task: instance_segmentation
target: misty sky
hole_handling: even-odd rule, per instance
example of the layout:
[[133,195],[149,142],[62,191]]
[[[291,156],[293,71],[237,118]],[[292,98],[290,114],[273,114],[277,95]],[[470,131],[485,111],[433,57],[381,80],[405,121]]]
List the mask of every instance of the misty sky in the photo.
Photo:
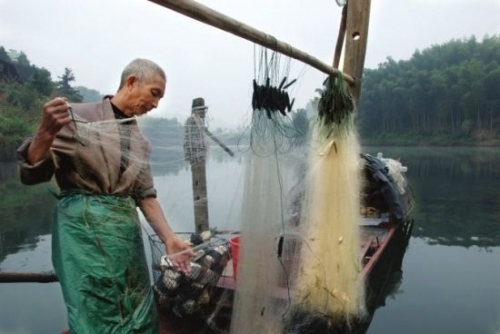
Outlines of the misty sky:
[[[188,18],[146,0],[0,0],[0,46],[25,52],[32,63],[49,70],[55,79],[62,74],[65,67],[72,68],[76,78],[75,84],[98,90],[103,94],[116,92],[120,71],[131,60],[138,57],[150,58],[160,64],[166,71],[168,77],[167,92],[159,107],[151,115],[161,117],[176,117],[182,124],[189,115],[192,98],[203,96],[209,106],[209,128],[232,128],[250,124],[252,84],[261,49],[250,42]],[[455,39],[468,38],[474,35],[480,42],[484,35],[500,35],[500,0],[372,0],[371,16],[365,67],[375,68],[389,56],[396,60],[409,59],[416,49],[423,49]],[[199,2],[265,32],[310,54],[328,64],[332,62],[342,9],[332,0],[204,0]],[[304,107],[326,76],[315,69],[292,59],[289,77],[299,79],[290,89],[290,96],[296,98],[295,107]],[[282,74],[288,59],[281,55]]]

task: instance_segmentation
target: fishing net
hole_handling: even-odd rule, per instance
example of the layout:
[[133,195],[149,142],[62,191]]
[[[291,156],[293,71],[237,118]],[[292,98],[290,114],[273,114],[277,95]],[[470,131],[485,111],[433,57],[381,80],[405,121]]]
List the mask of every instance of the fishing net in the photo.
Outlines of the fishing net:
[[[290,58],[282,62],[281,55],[276,52],[272,52],[265,48],[260,48],[260,52],[256,52],[255,61],[255,71],[253,83],[252,106],[252,118],[250,128],[250,146],[254,154],[265,156],[276,154],[288,153],[297,142],[297,140],[305,135],[303,131],[295,126],[293,120],[294,114],[291,113],[295,99],[290,98],[288,90],[294,85],[297,79],[290,80]],[[273,141],[273,145],[268,146],[269,141]]]
[[[283,67],[276,54],[268,54],[263,51],[260,55],[259,68],[253,84],[252,119],[248,129],[249,149],[240,152],[243,168],[241,210],[235,229],[215,234],[211,239],[191,240],[204,229],[195,225],[198,234],[191,234],[188,239],[199,254],[192,261],[192,271],[188,274],[180,274],[171,268],[163,246],[153,233],[149,232],[152,256],[153,288],[159,308],[181,319],[195,319],[217,333],[319,333],[350,329],[365,313],[359,249],[360,157],[360,149],[354,124],[355,106],[340,75],[329,77],[325,80],[318,108],[318,115],[310,121],[312,134],[306,138],[294,121],[293,102],[287,94],[295,82],[288,79],[288,62]],[[196,115],[188,117],[178,143],[170,147],[159,141],[151,141],[160,158],[151,160],[146,147],[133,147],[142,136],[131,119],[95,121],[83,119],[76,114],[74,139],[80,143],[80,149],[99,152],[117,167],[122,176],[132,178],[145,168],[161,171],[189,161],[193,174],[193,189],[202,185],[194,176],[196,167],[205,172],[208,149],[204,120]],[[237,228],[240,238],[238,251],[237,276],[226,272],[232,259],[229,241]],[[197,196],[193,193],[174,200],[189,202],[208,210],[206,189]],[[229,309],[229,321],[222,326],[216,320]],[[163,159],[170,150],[178,149],[180,154]],[[232,284],[224,285],[224,277],[232,277]],[[161,131],[166,133],[172,129],[166,127]]]
[[340,76],[326,78],[322,93],[317,118],[312,122],[313,128],[311,140],[306,147],[291,145],[282,151],[283,136],[274,123],[274,119],[263,113],[253,112],[252,133],[252,153],[248,157],[241,230],[242,234],[239,277],[233,308],[231,333],[304,333],[349,332],[365,317],[364,290],[359,245],[359,209],[361,181],[360,147],[354,123],[355,106]]
[[355,108],[351,97],[343,85],[341,74],[336,77],[330,77],[325,80],[324,87],[318,107],[318,115],[313,131],[308,173],[300,223],[300,235],[304,236],[305,241],[300,249],[299,261],[293,261],[296,268],[291,271],[297,273],[293,294],[292,306],[286,320],[285,333],[337,332],[349,332],[351,328],[365,316],[364,290],[359,245],[359,211],[361,180],[360,147],[354,124]]
[[[153,185],[150,169],[164,170],[171,167],[184,166],[187,159],[193,170],[200,167],[204,172],[208,148],[204,120],[193,114],[180,129],[174,123],[163,128],[156,126],[151,141],[155,145],[151,158],[149,142],[141,132],[140,127],[151,136],[147,128],[148,124],[139,124],[135,118],[125,119],[113,119],[112,109],[108,108],[106,118],[87,117],[81,105],[74,105],[72,112],[74,122],[62,134],[66,142],[58,149],[70,153],[75,169],[75,180],[85,176],[83,182],[91,187],[97,180],[119,198],[126,192],[139,201],[142,192],[151,192]],[[181,274],[171,268],[168,255],[165,251],[165,247],[149,226],[143,225],[151,246],[151,261],[153,277],[153,291],[160,314],[173,314],[176,318],[193,320],[215,329],[221,326],[215,318],[220,312],[221,299],[227,300],[232,294],[215,288],[230,258],[228,239],[223,237],[202,238],[202,234],[192,234],[186,241],[191,243],[197,255],[192,261],[190,274]],[[175,205],[182,201],[195,204],[195,212],[198,206],[207,208],[206,189],[203,196],[197,198],[189,196],[190,192],[177,196],[174,203],[165,203],[168,218],[168,204]],[[61,165],[67,164],[69,160],[59,159]],[[137,249],[138,254],[144,254],[144,249]],[[172,139],[172,133],[178,135],[177,139]],[[193,184],[198,183],[193,174]],[[169,139],[162,141],[157,140],[163,137]],[[124,186],[130,185],[132,191]]]
[[[281,325],[281,318],[287,307],[288,274],[286,270],[285,263],[291,260],[283,250],[283,237],[290,233],[294,218],[292,207],[295,199],[292,195],[293,184],[297,178],[298,169],[295,162],[298,152],[288,150],[288,154],[278,154],[280,133],[270,131],[269,141],[262,136],[256,135],[253,142],[259,149],[259,154],[251,153],[247,157],[242,214],[240,252],[236,294],[233,305],[233,312],[231,326],[231,333],[279,333]],[[270,127],[272,121],[266,117],[265,120]],[[258,131],[261,127],[252,129]]]
[[203,320],[209,319],[218,300],[212,299],[216,293],[213,291],[230,257],[228,240],[216,237],[204,241],[195,234],[191,234],[190,239],[197,256],[191,261],[191,271],[187,274],[183,274],[173,269],[168,257],[165,253],[163,243],[156,235],[149,236],[152,254],[154,289],[157,302],[161,309],[172,312],[180,318],[191,317],[196,317]]
[[[359,224],[360,176],[361,166],[359,156],[359,146],[350,116],[344,122],[327,130],[318,125],[315,130],[315,144],[310,157],[310,168],[308,176],[300,227],[300,233],[306,241],[300,251],[300,260],[296,262],[298,275],[293,292],[293,306],[288,318],[286,327],[288,333],[336,332],[340,330],[344,332],[364,316],[364,286],[359,245]],[[328,138],[321,135],[325,133],[332,133]]]

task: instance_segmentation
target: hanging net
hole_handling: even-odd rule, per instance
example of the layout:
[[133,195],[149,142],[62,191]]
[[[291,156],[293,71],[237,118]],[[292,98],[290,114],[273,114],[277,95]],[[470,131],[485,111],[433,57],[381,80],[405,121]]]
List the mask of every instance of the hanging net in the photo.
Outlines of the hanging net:
[[[173,323],[180,321],[182,325],[202,324],[192,333],[308,333],[347,332],[365,317],[364,286],[359,246],[359,214],[361,179],[360,148],[354,123],[355,106],[340,74],[325,79],[316,116],[307,121],[310,126],[305,129],[297,126],[290,90],[296,83],[290,79],[289,60],[282,63],[278,54],[262,50],[257,58],[252,100],[252,119],[247,131],[249,142],[248,149],[240,151],[244,173],[241,179],[241,211],[235,228],[220,231],[216,228],[184,234],[187,242],[191,243],[198,256],[191,260],[192,268],[190,274],[181,274],[172,269],[164,247],[157,237],[149,230],[154,295],[161,314],[168,314]],[[188,118],[180,135],[182,139],[173,147],[167,147],[160,141],[152,143],[156,152],[181,151],[174,158],[150,160],[148,142],[139,131],[135,120],[99,120],[87,119],[76,113],[73,136],[79,150],[96,152],[119,171],[110,183],[127,178],[136,180],[138,192],[152,186],[149,169],[168,170],[169,166],[190,163],[192,171],[199,167],[205,173],[209,146],[204,119],[194,114]],[[189,196],[175,200],[190,202],[208,208],[206,189],[203,197]],[[92,170],[82,164],[79,168],[90,181],[93,176]],[[230,242],[235,235],[239,238],[238,247]],[[193,176],[193,189],[200,184]],[[167,132],[173,129],[166,127],[162,131]]]
[[[291,151],[293,147],[301,137],[306,135],[303,130],[296,127],[293,121],[295,114],[291,113],[295,99],[290,98],[289,90],[295,83],[297,79],[289,80],[290,70],[290,59],[282,60],[282,56],[276,52],[272,52],[265,48],[260,48],[260,52],[256,52],[255,59],[255,72],[252,86],[253,90],[252,99],[252,115],[250,129],[250,146],[253,154],[264,156],[287,153]],[[274,143],[270,147],[269,143],[270,141]]]
[[349,332],[350,328],[365,316],[364,287],[360,254],[359,210],[361,183],[360,147],[354,123],[355,109],[352,98],[344,86],[342,78],[340,74],[326,78],[318,107],[318,116],[313,131],[313,135],[305,195],[300,223],[300,233],[305,237],[300,252],[300,260],[295,262],[298,266],[293,271],[298,273],[293,291],[293,304],[287,320],[286,333],[335,332]]

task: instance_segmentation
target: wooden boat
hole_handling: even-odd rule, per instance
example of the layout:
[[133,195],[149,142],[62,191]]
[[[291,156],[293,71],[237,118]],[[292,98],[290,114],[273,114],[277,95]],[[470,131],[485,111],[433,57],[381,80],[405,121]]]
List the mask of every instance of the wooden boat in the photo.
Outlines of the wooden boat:
[[[224,30],[305,63],[329,75],[341,75],[344,81],[350,84],[350,90],[354,100],[359,100],[367,39],[370,6],[368,2],[361,0],[349,0],[349,6],[344,8],[334,60],[334,67],[330,66],[275,38],[189,0],[150,0],[162,6],[174,10],[182,14]],[[409,210],[397,211],[388,209],[394,204],[401,204],[406,209],[411,207],[411,200],[400,198],[396,201],[379,201],[387,207],[387,211],[381,210],[375,205],[366,205],[366,208],[373,208],[380,214],[389,212],[388,216],[368,217],[362,223],[360,244],[364,278],[366,282],[367,308],[372,315],[382,297],[382,293],[393,270],[400,269],[401,261],[411,230],[413,221],[409,217]],[[236,287],[231,265],[227,264],[226,269],[221,275],[213,290],[215,300],[217,295],[222,298],[215,306],[221,309],[216,316],[208,319],[187,317],[179,318],[171,312],[160,310],[161,333],[218,333],[226,331],[230,325],[232,297]],[[344,64],[342,72],[337,69],[343,46],[345,44]],[[360,332],[369,325],[369,319],[355,329]]]
[[[414,221],[410,215],[414,205],[414,198],[413,193],[409,185],[405,184],[402,195],[397,189],[396,181],[391,177],[387,168],[381,159],[366,155],[362,155],[367,162],[365,174],[367,180],[364,192],[362,212],[360,224],[360,254],[363,267],[362,272],[365,282],[366,307],[370,316],[357,324],[351,329],[351,333],[365,333],[377,308],[384,303],[385,298],[390,290],[390,285],[395,275],[400,275],[404,255],[412,230]],[[161,333],[228,333],[231,319],[231,309],[234,293],[237,288],[234,277],[232,263],[228,262],[216,285],[211,291],[213,299],[218,301],[210,307],[218,308],[209,319],[188,316],[180,318],[167,309],[159,307],[160,313]],[[286,295],[277,291],[277,295]]]
[[[349,6],[343,5],[342,17],[332,66],[328,65],[313,57],[272,36],[191,0],[149,0],[159,5],[257,44],[307,64],[330,76],[336,77],[341,76],[345,82],[349,84],[349,90],[353,100],[358,101],[360,96],[369,25],[370,2],[362,0],[349,0]],[[362,226],[362,236],[360,244],[364,275],[367,282],[368,309],[372,310],[379,299],[376,295],[386,280],[382,276],[387,275],[390,268],[398,262],[393,259],[397,252],[407,241],[411,226],[405,212],[399,210],[399,214],[390,214],[377,224],[372,226]],[[219,311],[216,316],[212,315],[207,319],[197,319],[190,317],[177,318],[172,312],[160,311],[162,329],[162,333],[219,333],[229,329],[232,297],[236,287],[230,263],[213,288],[214,293],[224,298],[224,302],[219,301],[215,306]],[[343,71],[338,69],[344,48]],[[206,194],[196,194],[197,198],[205,198]],[[202,225],[195,222],[195,226]],[[388,211],[378,211],[382,213]]]

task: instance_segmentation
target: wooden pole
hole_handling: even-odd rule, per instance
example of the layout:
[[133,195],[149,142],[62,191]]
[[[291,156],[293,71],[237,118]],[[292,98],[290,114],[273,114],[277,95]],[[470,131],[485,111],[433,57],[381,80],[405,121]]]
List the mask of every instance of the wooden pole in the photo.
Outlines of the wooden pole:
[[334,57],[333,66],[334,68],[338,68],[340,61],[341,56],[345,38],[346,31],[346,27],[347,9],[348,3],[346,3],[343,8],[342,12],[341,23],[339,29],[337,40]]
[[234,154],[229,147],[228,147],[214,135],[205,127],[205,133],[215,142],[222,148],[231,156],[234,156]]
[[58,282],[58,279],[55,273],[51,272],[32,273],[26,272],[0,272],[0,283],[47,283]]
[[191,165],[192,178],[193,196],[194,213],[195,223],[195,232],[199,234],[200,233],[209,230],[209,217],[207,195],[206,168],[206,162],[204,158],[203,161],[192,162]]
[[184,145],[186,157],[190,162],[192,177],[193,200],[195,227],[195,232],[200,233],[209,230],[209,217],[207,195],[206,166],[206,161],[207,147],[205,134],[206,130],[205,121],[205,111],[197,113],[192,112],[192,115],[186,120],[185,127]]
[[[339,70],[328,65],[302,51],[295,48],[288,44],[278,40],[272,36],[256,29],[203,5],[191,0],[148,0],[159,5],[170,9],[199,21],[212,26],[233,34],[240,37],[303,62],[329,75],[338,75]],[[345,73],[341,73],[344,79],[350,84],[354,84],[354,79]]]
[[355,83],[351,87],[351,92],[356,102],[359,101],[361,90],[361,83],[364,66],[367,45],[369,22],[371,0],[349,0],[347,9],[346,32],[346,45],[343,71],[351,74]]

